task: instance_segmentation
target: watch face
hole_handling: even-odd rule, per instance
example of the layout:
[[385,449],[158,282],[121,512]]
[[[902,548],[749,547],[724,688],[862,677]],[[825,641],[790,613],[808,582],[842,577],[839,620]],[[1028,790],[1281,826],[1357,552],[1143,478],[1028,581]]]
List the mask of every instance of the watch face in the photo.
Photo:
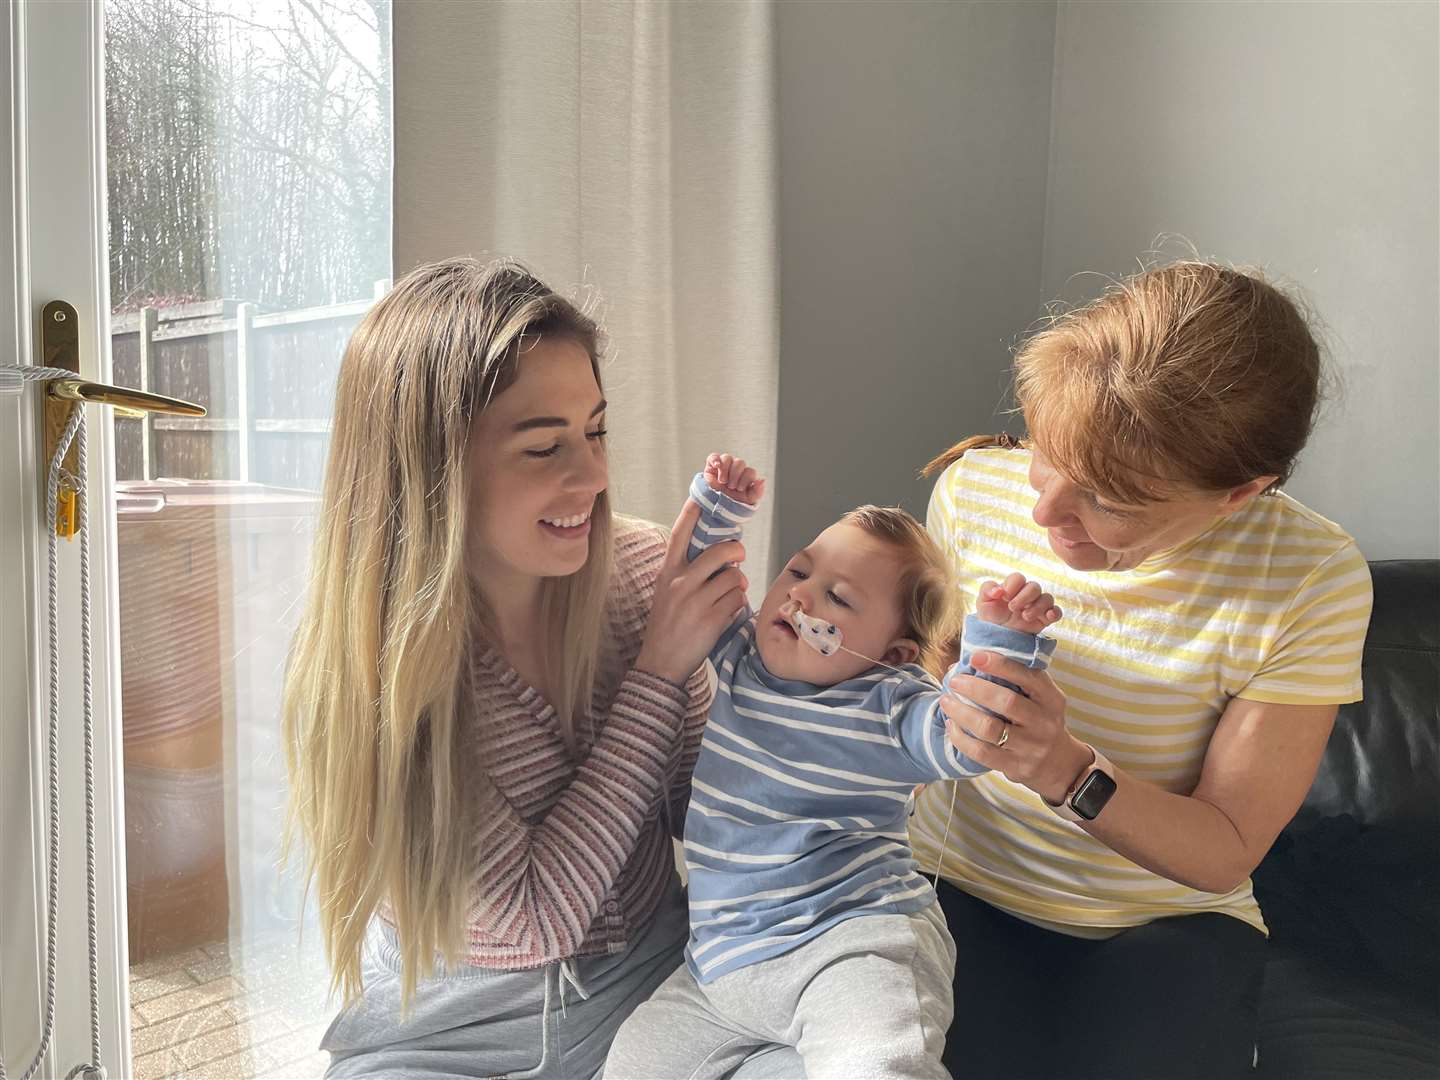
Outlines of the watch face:
[[1070,804],[1076,813],[1086,820],[1093,820],[1101,811],[1114,793],[1117,786],[1113,778],[1098,769],[1094,769],[1084,781],[1071,799]]

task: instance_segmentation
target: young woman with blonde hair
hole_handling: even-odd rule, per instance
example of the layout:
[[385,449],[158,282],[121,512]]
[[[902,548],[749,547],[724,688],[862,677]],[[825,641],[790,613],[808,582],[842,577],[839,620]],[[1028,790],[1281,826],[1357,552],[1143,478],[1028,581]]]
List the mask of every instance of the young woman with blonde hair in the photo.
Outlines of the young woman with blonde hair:
[[976,656],[975,666],[1017,685],[1025,697],[983,678],[958,679],[956,689],[1006,722],[947,698],[956,749],[994,770],[973,782],[929,785],[918,799],[910,833],[921,866],[940,869],[939,895],[960,955],[948,1065],[965,1077],[1224,1077],[1251,1069],[1266,930],[1249,876],[1299,806],[1313,780],[1339,705],[1361,697],[1360,657],[1372,600],[1367,564],[1346,532],[1280,491],[1311,431],[1320,386],[1320,350],[1295,304],[1256,274],[1203,262],[1183,262],[1133,276],[1029,338],[1015,358],[1017,392],[1028,440],[966,440],[937,459],[928,526],[952,561],[965,603],[973,609],[980,582],[1014,571],[1045,582],[1066,614],[1048,673],[993,656]]
[[618,1024],[681,962],[687,916],[673,865],[671,830],[680,828],[709,695],[700,668],[706,648],[744,604],[739,544],[720,544],[689,565],[683,556],[698,510],[689,507],[671,534],[610,513],[597,325],[515,264],[458,259],[413,270],[361,320],[342,360],[309,597],[290,660],[283,716],[296,825],[303,844],[334,980],[346,1003],[321,1044],[333,1054],[329,1076],[590,1076],[598,1073]]

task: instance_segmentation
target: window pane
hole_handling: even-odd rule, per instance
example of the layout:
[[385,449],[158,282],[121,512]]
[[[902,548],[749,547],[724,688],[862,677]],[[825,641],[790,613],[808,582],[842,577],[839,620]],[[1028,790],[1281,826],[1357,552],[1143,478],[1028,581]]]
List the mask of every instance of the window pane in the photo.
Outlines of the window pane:
[[309,542],[327,446],[335,374],[350,331],[390,278],[390,12],[387,0],[106,0],[106,84],[112,350],[115,382],[202,403],[206,418],[116,419],[127,882],[135,1075],[320,1076],[325,1063],[315,1049],[328,1017],[328,975],[312,918],[303,911],[297,871],[278,869],[286,796],[278,707],[284,661],[304,588]]

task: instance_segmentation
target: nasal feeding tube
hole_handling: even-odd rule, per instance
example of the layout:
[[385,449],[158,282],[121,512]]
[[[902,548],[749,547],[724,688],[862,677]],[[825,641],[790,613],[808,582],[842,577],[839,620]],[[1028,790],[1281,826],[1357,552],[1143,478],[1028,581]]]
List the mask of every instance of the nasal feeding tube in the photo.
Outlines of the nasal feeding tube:
[[[803,610],[798,601],[791,599],[780,606],[779,614],[789,621],[802,641],[823,656],[829,657],[837,652],[844,652],[928,686],[930,686],[902,669],[846,647],[843,643],[843,633],[836,625],[810,615]],[[952,690],[946,685],[945,690],[969,704],[975,704]]]

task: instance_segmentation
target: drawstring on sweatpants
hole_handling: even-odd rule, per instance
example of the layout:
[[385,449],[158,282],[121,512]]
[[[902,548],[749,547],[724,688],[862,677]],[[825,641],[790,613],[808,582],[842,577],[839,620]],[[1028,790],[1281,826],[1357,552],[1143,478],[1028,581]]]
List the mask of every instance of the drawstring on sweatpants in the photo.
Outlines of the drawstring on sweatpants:
[[558,995],[558,1015],[566,1018],[566,990],[567,984],[583,1000],[588,1000],[590,995],[575,970],[575,958],[567,958],[547,965],[542,969],[543,999],[541,1018],[541,1049],[540,1060],[534,1068],[523,1072],[507,1073],[507,1080],[522,1080],[543,1075],[550,1065],[552,1047],[558,1045],[558,1026],[554,1006]]
[[575,962],[574,958],[567,958],[558,962],[555,966],[557,973],[556,981],[560,991],[560,1007],[561,1015],[565,1017],[565,985],[568,984],[582,1000],[588,1000],[590,995],[579,978],[574,966]]

